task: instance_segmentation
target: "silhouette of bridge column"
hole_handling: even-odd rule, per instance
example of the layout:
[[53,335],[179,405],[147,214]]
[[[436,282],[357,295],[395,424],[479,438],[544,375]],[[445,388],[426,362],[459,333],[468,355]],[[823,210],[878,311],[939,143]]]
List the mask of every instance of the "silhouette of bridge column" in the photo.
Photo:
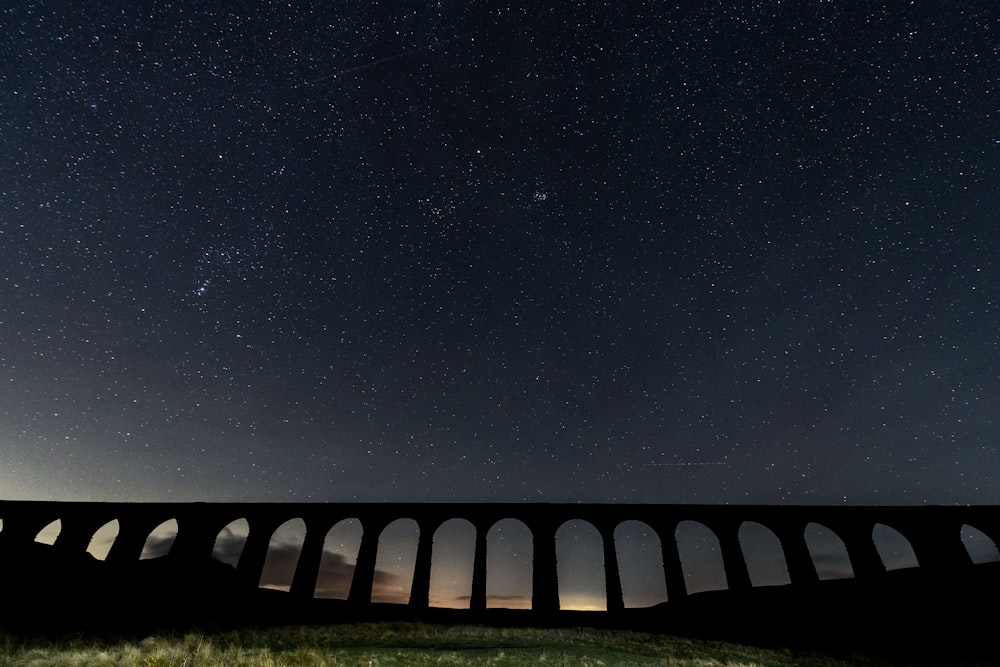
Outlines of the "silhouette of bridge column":
[[604,569],[606,589],[606,603],[608,612],[617,612],[624,609],[624,601],[617,554],[614,538],[614,523],[602,522],[598,528],[603,543]]
[[929,508],[919,521],[903,519],[895,521],[898,528],[910,542],[920,567],[940,572],[965,568],[974,564],[961,539],[962,520],[953,515],[943,516],[935,512],[933,508]]
[[728,588],[735,591],[751,589],[752,585],[747,565],[743,553],[739,537],[738,530],[743,521],[737,520],[716,521],[712,527],[719,540],[722,559]]
[[105,560],[110,563],[119,563],[137,560],[141,557],[143,549],[150,534],[164,519],[155,514],[140,515],[142,514],[122,512],[119,516],[119,532]]
[[484,523],[475,523],[476,532],[472,580],[472,587],[470,603],[470,608],[475,611],[481,611],[487,608],[487,537],[489,526]]
[[371,602],[375,573],[379,538],[382,531],[388,524],[388,520],[383,516],[362,516],[358,518],[362,524],[362,536],[354,574],[347,600],[354,606],[368,606]]
[[418,608],[427,608],[429,604],[429,592],[431,572],[434,533],[440,525],[440,520],[431,519],[418,521],[419,533],[409,605]]
[[558,611],[560,606],[559,598],[558,573],[555,535],[558,524],[546,512],[540,516],[525,517],[525,521],[532,533],[533,541],[532,596],[532,610],[546,613]]
[[862,579],[869,579],[885,574],[886,570],[873,539],[874,521],[856,519],[852,521],[829,521],[830,527],[844,542],[855,578]]
[[105,522],[101,516],[74,516],[71,521],[70,516],[62,519],[60,532],[53,546],[65,553],[82,553],[86,551],[93,535]]
[[282,517],[269,514],[248,516],[249,532],[236,568],[238,577],[249,587],[258,588],[266,559],[270,541],[275,531],[283,521]]
[[178,528],[177,534],[170,551],[171,558],[181,559],[191,562],[205,561],[211,558],[217,537],[225,522],[218,526],[218,518],[205,516],[203,512],[195,513],[200,507],[196,506],[191,511],[180,513],[175,517]]
[[38,512],[33,512],[29,510],[17,515],[10,513],[6,513],[2,516],[3,522],[3,529],[0,533],[0,538],[7,543],[26,543],[31,541],[48,522],[44,521]]
[[659,537],[664,570],[665,583],[669,600],[679,600],[687,597],[687,592],[683,569],[679,553],[676,537],[676,532],[679,522],[676,518],[666,521],[651,521],[650,524]]
[[800,521],[786,522],[771,519],[767,522],[767,526],[777,536],[784,554],[785,562],[790,581],[794,584],[813,584],[820,580],[805,539],[805,523]]
[[309,517],[306,521],[306,531],[302,547],[289,592],[296,597],[308,599],[313,597],[317,586],[320,567],[327,534],[336,520],[334,517]]

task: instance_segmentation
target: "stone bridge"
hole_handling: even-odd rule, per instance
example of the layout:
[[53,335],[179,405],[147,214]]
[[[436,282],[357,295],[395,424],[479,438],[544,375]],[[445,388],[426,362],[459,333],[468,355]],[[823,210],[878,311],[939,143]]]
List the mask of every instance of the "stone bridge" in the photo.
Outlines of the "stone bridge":
[[420,529],[408,608],[415,611],[428,608],[434,531],[450,519],[466,519],[475,529],[470,612],[487,609],[487,533],[502,519],[517,519],[529,529],[533,545],[531,610],[551,615],[560,609],[555,533],[566,521],[577,520],[591,524],[602,538],[608,615],[625,612],[614,530],[625,521],[645,522],[659,537],[667,595],[672,604],[688,597],[676,536],[678,525],[688,520],[703,524],[718,537],[728,592],[751,590],[751,580],[738,532],[747,521],[770,528],[780,543],[792,588],[805,588],[820,581],[804,536],[808,524],[820,524],[842,539],[855,577],[859,582],[874,581],[887,573],[873,539],[873,530],[880,524],[896,530],[910,542],[920,571],[943,578],[970,569],[974,563],[960,536],[964,526],[972,526],[1000,545],[1000,506],[968,506],[864,507],[852,506],[716,506],[694,505],[353,503],[310,504],[196,503],[99,503],[0,501],[1,536],[7,545],[32,542],[41,529],[58,519],[62,527],[52,551],[67,555],[84,553],[98,528],[117,519],[120,530],[105,560],[110,565],[137,561],[151,532],[164,521],[176,520],[178,530],[167,560],[178,563],[194,564],[211,561],[219,533],[233,521],[245,519],[250,529],[236,569],[243,582],[259,582],[273,532],[290,519],[302,519],[307,530],[290,589],[290,599],[313,598],[326,536],[333,526],[346,518],[359,521],[363,531],[347,603],[356,610],[370,607],[380,534],[396,519],[412,519]]

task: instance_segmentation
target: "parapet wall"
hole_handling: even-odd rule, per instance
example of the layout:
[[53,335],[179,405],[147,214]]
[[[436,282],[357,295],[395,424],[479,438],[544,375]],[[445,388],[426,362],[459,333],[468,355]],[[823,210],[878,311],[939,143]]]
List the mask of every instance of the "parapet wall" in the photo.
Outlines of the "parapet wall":
[[152,530],[165,521],[176,519],[178,530],[168,558],[187,565],[210,561],[218,534],[234,520],[246,519],[250,530],[236,570],[243,581],[259,582],[272,534],[283,522],[298,518],[306,524],[305,539],[290,590],[292,598],[304,599],[313,597],[327,532],[340,520],[356,519],[364,528],[348,602],[357,609],[371,604],[379,537],[386,526],[398,519],[413,519],[420,529],[409,607],[420,610],[428,606],[434,532],[449,519],[466,519],[476,531],[470,610],[486,610],[487,536],[492,526],[504,519],[518,519],[530,530],[533,543],[532,610],[549,614],[560,610],[555,532],[567,521],[580,520],[593,525],[602,537],[608,614],[625,610],[614,533],[619,524],[632,520],[644,522],[659,536],[667,593],[672,603],[688,596],[675,536],[679,523],[693,520],[706,526],[717,535],[729,591],[740,592],[752,587],[738,533],[744,522],[757,522],[774,532],[780,542],[792,587],[806,587],[818,581],[817,571],[805,540],[806,526],[814,522],[830,529],[843,540],[855,577],[863,583],[886,573],[872,537],[878,523],[895,529],[911,543],[920,570],[941,578],[969,568],[973,563],[961,539],[962,526],[973,526],[1000,545],[1000,508],[992,506],[871,507],[542,504],[331,503],[326,504],[172,503],[99,503],[0,501],[1,534],[6,544],[30,543],[44,526],[58,519],[62,527],[54,546],[59,553],[84,553],[94,534],[102,525],[117,519],[120,529],[106,560],[110,565],[137,561]]

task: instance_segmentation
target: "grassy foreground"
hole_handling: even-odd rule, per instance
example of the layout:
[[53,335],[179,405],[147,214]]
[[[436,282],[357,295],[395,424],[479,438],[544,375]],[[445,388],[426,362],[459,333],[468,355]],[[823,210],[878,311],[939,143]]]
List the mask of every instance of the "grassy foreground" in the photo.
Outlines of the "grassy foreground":
[[475,626],[440,626],[417,623],[373,623],[314,627],[295,627],[113,639],[66,637],[58,639],[25,638],[0,633],[0,667],[84,667],[137,666],[328,667],[423,666],[427,665],[521,667],[538,665],[604,667],[653,665],[676,667],[787,667],[873,665],[867,660],[844,661],[818,655],[766,650],[719,642],[701,641],[632,632],[579,629],[494,628]]

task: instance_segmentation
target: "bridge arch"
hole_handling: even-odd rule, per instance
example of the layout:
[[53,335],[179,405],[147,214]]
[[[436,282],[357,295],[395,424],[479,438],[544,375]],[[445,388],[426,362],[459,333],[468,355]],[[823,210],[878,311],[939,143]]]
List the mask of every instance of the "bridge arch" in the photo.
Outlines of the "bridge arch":
[[977,564],[996,562],[1000,561],[1000,551],[996,542],[984,531],[973,525],[966,523],[961,526],[961,539],[972,563]]
[[293,583],[297,566],[301,555],[306,533],[306,523],[300,516],[286,520],[272,532],[268,545],[267,552],[260,574],[258,583],[258,587],[286,591],[290,591]]
[[668,597],[664,572],[662,548],[658,534],[649,524],[638,520],[626,520],[617,524],[614,530],[613,537],[616,546],[617,566],[621,583],[624,608],[636,608],[649,607],[667,601]]
[[217,560],[237,568],[249,535],[250,527],[248,520],[244,517],[230,522],[219,531],[213,544],[212,557]]
[[433,558],[430,572],[429,587],[429,606],[448,608],[469,608],[471,604],[476,540],[476,528],[471,522],[464,518],[455,517],[444,522],[433,532]]
[[120,525],[118,519],[114,519],[109,521],[96,530],[93,534],[87,548],[87,552],[98,560],[105,561],[120,531]]
[[34,539],[35,542],[42,544],[54,545],[57,541],[62,531],[62,519],[55,519],[39,530]]
[[313,593],[314,597],[346,600],[349,596],[355,573],[362,539],[363,527],[359,519],[353,517],[339,520],[325,535],[322,550],[322,554]]
[[819,579],[824,580],[847,578],[854,578],[854,572],[848,552],[846,544],[837,532],[825,525],[817,522],[810,522],[805,529],[804,536]]
[[413,584],[420,528],[417,522],[411,518],[398,518],[389,523],[384,529],[380,531],[371,598],[371,602],[380,603],[405,604],[409,602]]
[[704,523],[688,519],[680,522],[675,531],[678,551],[683,570],[686,590],[688,594],[706,591],[727,589],[728,585],[722,556],[720,539],[716,533]]
[[911,542],[899,530],[883,523],[877,523],[874,527],[872,533],[872,539],[886,571],[892,570],[918,567],[919,563]]
[[561,524],[556,532],[556,549],[559,605],[560,609],[605,611],[608,607],[603,552],[603,543],[601,534],[593,524],[585,520],[571,519]]
[[752,586],[758,587],[790,584],[791,580],[783,548],[777,534],[765,525],[756,521],[744,521],[738,532],[740,544]]
[[486,531],[487,550],[486,573],[486,607],[493,608],[530,609],[532,605],[533,577],[532,565],[534,558],[533,533],[523,521],[513,518],[506,518],[494,521]]
[[176,518],[169,518],[158,525],[148,534],[139,558],[141,560],[164,557],[168,555],[178,535],[178,523]]

